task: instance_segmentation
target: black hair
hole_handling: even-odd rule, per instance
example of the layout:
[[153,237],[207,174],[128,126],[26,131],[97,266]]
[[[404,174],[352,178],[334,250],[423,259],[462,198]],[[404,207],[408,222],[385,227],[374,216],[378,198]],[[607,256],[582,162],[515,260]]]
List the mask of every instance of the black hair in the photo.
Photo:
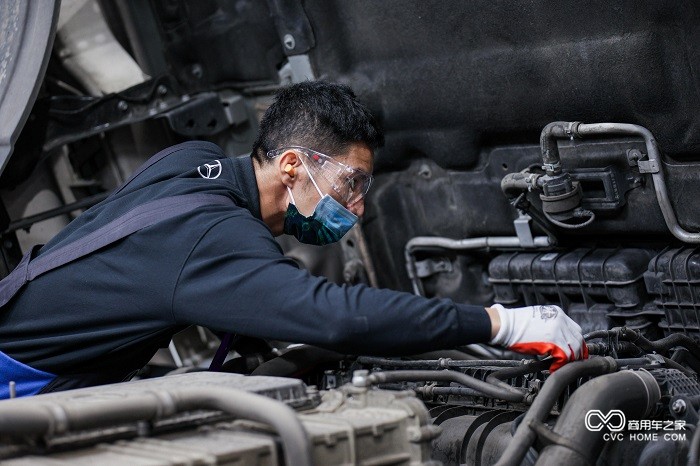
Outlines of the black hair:
[[279,91],[274,102],[266,111],[261,121],[258,135],[253,147],[253,157],[263,164],[270,159],[266,155],[267,151],[290,146],[302,146],[333,156],[344,153],[352,143],[364,143],[373,151],[383,144],[383,134],[368,108],[360,103],[353,91],[348,86],[321,81],[307,81],[286,87]]

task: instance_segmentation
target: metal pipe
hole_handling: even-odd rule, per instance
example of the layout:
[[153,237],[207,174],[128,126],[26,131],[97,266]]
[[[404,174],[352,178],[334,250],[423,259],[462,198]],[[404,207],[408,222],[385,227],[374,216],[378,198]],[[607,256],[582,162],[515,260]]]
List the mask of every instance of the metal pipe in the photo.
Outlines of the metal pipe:
[[625,428],[624,419],[643,419],[652,411],[661,397],[661,391],[653,376],[648,372],[642,370],[638,371],[626,370],[617,373],[601,376],[585,383],[574,392],[562,411],[552,432],[553,444],[546,446],[540,454],[536,466],[556,466],[564,464],[568,466],[585,466],[596,463],[604,445],[604,431],[587,428],[588,413],[594,409],[607,414],[614,411],[622,411],[625,417],[619,416],[620,428]]
[[550,376],[545,382],[539,394],[536,398],[506,449],[495,466],[506,466],[519,465],[525,455],[534,442],[536,434],[530,427],[531,423],[544,421],[564,389],[580,377],[610,373],[616,371],[618,366],[613,358],[607,357],[602,357],[579,361],[575,361],[567,364]]
[[602,135],[636,136],[644,139],[646,145],[648,161],[643,161],[645,168],[641,173],[651,173],[657,200],[669,231],[679,240],[689,243],[700,243],[700,232],[689,232],[681,227],[676,216],[668,194],[662,167],[662,161],[655,138],[649,130],[639,125],[620,123],[601,123],[587,124],[576,122],[554,122],[546,126],[541,135],[541,141],[543,153],[543,161],[548,175],[560,172],[559,156],[556,139]]
[[27,401],[0,402],[0,435],[15,437],[39,437],[145,420],[157,420],[180,412],[203,409],[218,410],[236,417],[260,422],[271,426],[280,437],[284,450],[285,464],[312,466],[312,447],[307,433],[295,412],[285,404],[263,396],[232,388],[209,387],[204,390],[200,388],[186,388],[138,393],[117,401],[98,401],[76,405],[64,406],[49,399],[43,400],[39,396]]
[[[424,291],[420,279],[417,275],[413,253],[419,250],[437,248],[451,250],[470,250],[492,248],[508,248],[521,247],[520,240],[516,235],[512,237],[480,237],[457,240],[443,237],[415,237],[407,242],[404,251],[407,271],[412,283],[414,293],[423,297]],[[545,236],[539,236],[534,238],[534,248],[551,247],[551,240]]]
[[367,384],[373,384],[399,382],[419,382],[432,381],[457,383],[463,386],[477,390],[488,396],[495,398],[513,402],[525,402],[525,393],[511,386],[504,387],[496,386],[471,376],[456,371],[444,370],[440,371],[420,370],[399,370],[395,371],[374,372],[367,377]]

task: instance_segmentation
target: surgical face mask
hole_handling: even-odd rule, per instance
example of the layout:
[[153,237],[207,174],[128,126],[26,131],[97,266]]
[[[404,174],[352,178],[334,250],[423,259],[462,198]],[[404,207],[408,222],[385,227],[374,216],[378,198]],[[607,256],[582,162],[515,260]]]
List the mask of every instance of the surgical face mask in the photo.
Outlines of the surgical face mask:
[[291,201],[285,214],[284,233],[294,235],[301,243],[316,245],[325,245],[339,241],[354,225],[359,218],[330,196],[322,194],[313,177],[309,174],[310,179],[321,197],[311,216],[307,217],[300,213],[297,209],[291,189],[287,187]]

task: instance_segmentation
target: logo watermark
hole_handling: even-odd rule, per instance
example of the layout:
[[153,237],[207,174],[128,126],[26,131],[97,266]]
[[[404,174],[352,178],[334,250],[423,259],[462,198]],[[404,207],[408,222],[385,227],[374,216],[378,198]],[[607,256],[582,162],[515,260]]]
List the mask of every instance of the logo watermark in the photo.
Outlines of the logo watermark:
[[584,422],[586,427],[589,431],[600,431],[606,426],[610,432],[619,432],[625,429],[626,425],[626,415],[620,410],[611,410],[606,413],[604,413],[599,410],[589,410],[586,414]]
[[[605,441],[621,441],[627,438],[631,441],[656,441],[660,439],[675,441],[686,441],[686,422],[682,420],[670,420],[666,421],[658,420],[628,420],[621,410],[614,409],[606,412],[598,410],[590,410],[586,413],[584,421],[585,427],[590,431],[596,432],[605,431],[603,437]],[[627,430],[627,435],[622,432]]]

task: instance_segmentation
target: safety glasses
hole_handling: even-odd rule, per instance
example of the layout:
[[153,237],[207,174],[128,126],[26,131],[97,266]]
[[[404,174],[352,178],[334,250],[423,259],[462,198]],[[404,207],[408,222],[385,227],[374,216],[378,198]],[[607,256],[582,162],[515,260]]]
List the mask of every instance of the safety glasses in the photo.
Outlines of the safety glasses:
[[293,150],[304,155],[310,163],[310,169],[316,173],[321,174],[346,205],[354,204],[364,197],[368,192],[372,182],[373,176],[360,169],[351,167],[335,160],[332,157],[305,147],[293,146],[268,151],[267,156],[273,158],[283,154],[286,150]]

